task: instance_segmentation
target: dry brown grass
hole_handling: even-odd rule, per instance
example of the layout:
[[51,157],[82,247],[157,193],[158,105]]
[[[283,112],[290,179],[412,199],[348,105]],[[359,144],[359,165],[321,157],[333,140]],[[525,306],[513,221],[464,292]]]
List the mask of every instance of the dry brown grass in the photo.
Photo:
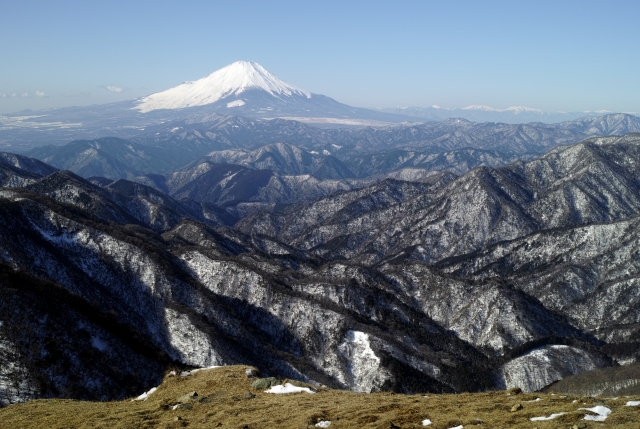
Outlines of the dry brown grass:
[[[574,424],[585,423],[587,428],[602,427],[602,423],[582,421],[586,412],[577,408],[605,405],[614,410],[603,426],[610,428],[640,428],[640,407],[626,407],[625,403],[639,397],[603,398],[580,397],[544,394],[517,394],[504,391],[472,394],[432,395],[407,395],[387,393],[362,394],[321,388],[317,394],[304,393],[277,395],[254,391],[251,387],[252,380],[245,375],[246,366],[229,366],[200,372],[186,377],[168,376],[160,387],[147,401],[89,402],[69,400],[37,400],[0,409],[0,428],[180,428],[184,427],[205,428],[261,429],[266,428],[314,428],[317,421],[331,420],[331,429],[346,428],[423,428],[421,421],[428,418],[434,423],[428,428],[443,429],[459,426],[485,428],[571,428]],[[199,396],[190,402],[191,409],[171,409],[176,400],[190,391],[196,391]],[[551,421],[533,422],[529,418],[561,412],[569,413]],[[522,410],[511,412],[512,406],[522,403]],[[244,398],[245,392],[254,392],[255,398]],[[537,402],[528,402],[538,397],[543,399]]]

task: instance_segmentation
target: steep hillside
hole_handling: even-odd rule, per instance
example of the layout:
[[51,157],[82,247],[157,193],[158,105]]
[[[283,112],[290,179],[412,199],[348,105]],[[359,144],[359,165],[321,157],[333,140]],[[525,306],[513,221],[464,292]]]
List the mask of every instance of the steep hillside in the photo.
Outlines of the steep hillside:
[[[536,160],[495,169],[480,167],[439,187],[388,207],[371,204],[366,210],[340,214],[335,217],[325,215],[320,223],[315,221],[318,205],[340,207],[343,196],[330,197],[304,205],[292,207],[277,214],[264,214],[245,219],[238,226],[247,233],[267,234],[304,249],[313,249],[317,254],[355,258],[369,264],[408,250],[417,258],[429,262],[476,251],[490,244],[519,237],[544,229],[571,227],[597,222],[609,222],[634,216],[640,208],[640,191],[637,159],[640,146],[638,136],[631,135],[623,138],[606,138],[589,140],[574,146],[557,149]],[[375,189],[356,191],[373,194]]]
[[[88,211],[24,191],[5,192],[2,204],[2,260],[10,267],[50,281],[52,286],[71,293],[97,317],[115,317],[119,324],[135,326],[135,331],[173,362],[198,366],[227,363],[250,362],[271,373],[305,380],[312,379],[332,386],[365,391],[384,389],[448,391],[481,389],[491,385],[488,358],[433,322],[423,313],[399,300],[386,283],[350,282],[338,272],[305,276],[304,272],[317,267],[320,261],[301,258],[299,252],[288,254],[283,247],[266,249],[275,256],[253,249],[236,240],[207,232],[207,227],[194,223],[185,230],[182,224],[165,238],[143,228],[132,225],[119,225],[108,211]],[[59,359],[33,363],[28,330],[20,330],[2,339],[25,360],[45,370],[32,376],[42,385],[54,383],[52,366],[61,364]],[[80,387],[59,381],[58,392],[67,385],[67,396],[86,397],[93,381],[83,377]],[[21,399],[53,394],[46,390],[37,388],[31,391],[21,391]],[[343,296],[336,302],[314,291],[328,288]],[[122,354],[122,365],[133,365],[134,355]],[[90,371],[90,362],[79,361],[79,373]],[[96,335],[110,348],[109,337],[96,331]],[[407,373],[420,374],[419,380],[405,378]],[[459,368],[467,368],[477,376],[469,377]],[[79,327],[89,325],[80,318],[76,322]],[[450,364],[441,366],[444,355]],[[145,383],[146,378],[138,378],[137,383]],[[79,352],[78,345],[68,353]]]
[[308,174],[320,179],[342,179],[354,177],[353,173],[341,161],[334,157],[313,152],[308,152],[290,144],[280,143],[267,145],[253,151],[239,150],[229,150],[212,152],[202,159],[191,164],[195,165],[207,161],[215,163],[226,163],[240,165],[256,169],[269,169],[284,175],[297,175]]
[[383,174],[408,168],[432,171],[447,171],[457,174],[463,174],[474,168],[482,165],[495,168],[527,157],[506,154],[494,151],[467,148],[434,153],[402,149],[394,149],[382,152],[363,155],[356,154],[345,157],[344,162],[354,173],[358,177],[364,177]]
[[234,164],[219,164],[204,160],[191,167],[176,171],[165,176],[154,175],[137,176],[134,181],[150,186],[167,193],[178,199],[219,205],[240,218],[255,212],[268,211],[300,201],[310,201],[320,197],[338,192],[362,187],[372,183],[374,179],[362,180],[350,179],[336,180],[330,179],[322,180],[310,175],[281,175],[270,169],[257,170]]
[[601,396],[636,395],[640,395],[640,365],[636,364],[588,371],[578,375],[571,376],[552,384],[545,389],[545,392],[566,393],[577,395]]
[[99,176],[113,179],[126,178],[130,179],[141,174],[166,171],[179,166],[180,159],[171,159],[173,154],[148,146],[143,146],[129,141],[116,138],[102,138],[94,140],[81,140],[72,142],[62,147],[54,146],[47,146],[34,149],[28,152],[29,156],[39,159],[62,170],[69,170],[83,177]]
[[56,168],[35,159],[10,153],[4,153],[0,152],[0,186],[5,187],[20,187],[34,182],[41,177],[48,175],[56,171]]

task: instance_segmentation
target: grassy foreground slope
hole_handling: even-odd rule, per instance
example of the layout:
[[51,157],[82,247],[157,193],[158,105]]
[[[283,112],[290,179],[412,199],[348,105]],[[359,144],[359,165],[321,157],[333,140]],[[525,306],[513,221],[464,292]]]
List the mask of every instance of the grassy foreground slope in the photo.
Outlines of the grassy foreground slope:
[[[603,424],[608,428],[638,428],[640,424],[640,406],[626,406],[627,401],[640,400],[640,397],[601,398],[543,394],[526,394],[506,391],[468,394],[428,395],[407,395],[387,393],[363,394],[321,388],[316,394],[298,393],[278,395],[252,389],[251,384],[254,380],[246,375],[247,366],[230,366],[200,371],[187,376],[166,376],[162,384],[146,400],[113,402],[87,402],[71,400],[37,400],[0,409],[0,428],[178,428],[182,427],[251,429],[274,428],[315,428],[317,423],[331,421],[329,428],[424,428],[423,421],[428,418],[432,423],[427,428],[444,429],[459,426],[485,428],[541,428],[602,427],[603,423],[583,420],[586,414],[594,414],[580,409],[603,404],[613,411]],[[552,420],[544,421],[530,421],[532,417],[548,416],[557,413],[566,413]],[[194,391],[198,394],[187,400],[177,409],[173,409],[181,397]]]

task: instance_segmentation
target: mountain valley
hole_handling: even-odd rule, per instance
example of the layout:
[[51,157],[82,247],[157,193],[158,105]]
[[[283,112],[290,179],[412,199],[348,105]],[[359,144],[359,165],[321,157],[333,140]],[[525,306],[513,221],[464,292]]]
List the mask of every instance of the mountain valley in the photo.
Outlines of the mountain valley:
[[[511,124],[454,118],[409,123],[406,116],[351,107],[285,83],[255,63],[238,62],[205,77],[141,99],[87,108],[54,109],[41,115],[14,115],[0,130],[4,150],[0,160],[0,406],[42,398],[69,398],[96,401],[123,400],[160,384],[169,370],[182,371],[215,366],[250,365],[264,374],[311,386],[360,392],[439,393],[480,392],[518,388],[527,394],[564,385],[590,392],[584,381],[563,382],[588,371],[632,373],[640,358],[640,248],[640,118],[627,114],[589,116],[558,123]],[[377,121],[376,126],[311,125],[291,118]]]
[[[197,367],[246,363],[266,373],[353,391],[454,392],[518,387],[532,392],[571,374],[637,361],[640,327],[634,268],[636,218],[640,207],[638,168],[640,137],[630,133],[624,137],[599,137],[552,150],[541,157],[497,167],[479,166],[459,176],[447,171],[429,171],[413,181],[381,176],[374,179],[316,179],[311,176],[285,176],[264,167],[296,169],[327,158],[287,145],[274,146],[289,157],[266,156],[266,151],[222,152],[214,163],[207,158],[166,176],[149,174],[128,179],[84,178],[19,155],[3,155],[2,220],[3,317],[2,336],[4,369],[0,375],[3,404],[39,397],[63,396],[87,399],[121,398],[159,382],[167,366]],[[308,177],[319,192],[294,181],[286,188],[286,178]],[[84,354],[88,350],[103,362],[98,369]],[[60,302],[52,313],[41,300]],[[44,322],[63,319],[66,325]]]

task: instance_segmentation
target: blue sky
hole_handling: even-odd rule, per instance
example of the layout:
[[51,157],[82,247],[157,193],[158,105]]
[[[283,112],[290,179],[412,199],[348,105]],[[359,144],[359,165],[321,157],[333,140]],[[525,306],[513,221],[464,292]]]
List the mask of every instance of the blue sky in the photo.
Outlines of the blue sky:
[[198,79],[236,60],[256,61],[282,79],[307,90],[329,96],[347,104],[364,107],[423,106],[463,107],[475,103],[499,108],[520,105],[554,111],[610,110],[640,112],[640,32],[637,25],[640,2],[634,1],[303,1],[290,2],[280,1],[58,1],[0,0],[0,112],[77,105],[98,104],[133,98],[170,88],[184,81]]

